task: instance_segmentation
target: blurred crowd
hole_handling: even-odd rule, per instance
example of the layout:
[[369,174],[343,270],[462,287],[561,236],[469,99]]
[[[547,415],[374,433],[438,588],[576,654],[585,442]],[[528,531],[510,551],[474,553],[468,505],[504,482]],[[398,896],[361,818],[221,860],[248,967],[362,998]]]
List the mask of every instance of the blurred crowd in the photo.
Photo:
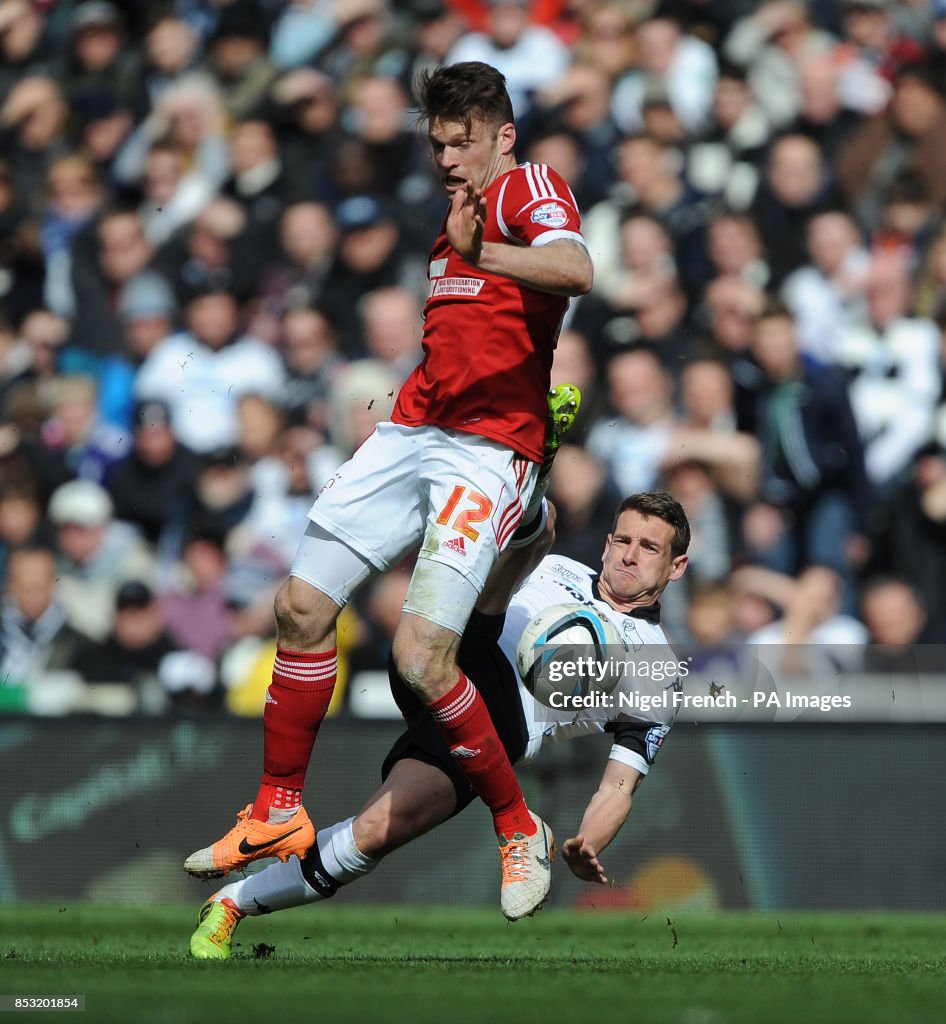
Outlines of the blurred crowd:
[[[664,486],[686,506],[694,528],[689,574],[666,593],[664,619],[672,636],[704,643],[790,644],[803,670],[808,644],[842,644],[844,668],[913,671],[915,643],[946,643],[946,174],[946,0],[281,0],[0,0],[0,711],[261,714],[275,644],[272,606],[317,490],[391,408],[395,392],[419,359],[427,253],[446,208],[415,113],[412,86],[421,70],[460,60],[485,60],[505,73],[517,113],[519,158],[555,166],[576,193],[596,271],[594,291],[572,304],[557,350],[552,380],[582,386],[583,412],[554,466],[551,494],[559,509],[556,551],[595,565],[621,495]],[[370,716],[386,708],[383,670],[409,575],[406,566],[374,582],[342,616],[336,712]]]

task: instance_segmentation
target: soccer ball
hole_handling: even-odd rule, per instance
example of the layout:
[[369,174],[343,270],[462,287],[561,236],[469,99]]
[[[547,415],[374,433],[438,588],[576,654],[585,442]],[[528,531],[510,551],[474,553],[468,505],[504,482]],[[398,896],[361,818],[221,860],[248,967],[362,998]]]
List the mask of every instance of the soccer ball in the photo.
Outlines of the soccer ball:
[[617,627],[593,607],[576,602],[567,602],[548,607],[535,616],[524,629],[517,647],[517,666],[521,679],[537,701],[550,708],[562,708],[562,694],[571,698],[587,696],[593,689],[611,693],[623,673],[624,641]]

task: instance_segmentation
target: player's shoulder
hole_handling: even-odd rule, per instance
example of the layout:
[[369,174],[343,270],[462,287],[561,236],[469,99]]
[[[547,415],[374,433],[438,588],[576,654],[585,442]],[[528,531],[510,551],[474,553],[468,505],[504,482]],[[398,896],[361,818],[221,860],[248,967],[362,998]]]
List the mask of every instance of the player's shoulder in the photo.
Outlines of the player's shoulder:
[[521,210],[535,204],[564,204],[566,214],[573,215],[578,212],[575,198],[569,186],[562,176],[548,165],[526,162],[516,166],[504,179],[500,189],[500,201],[505,209]]

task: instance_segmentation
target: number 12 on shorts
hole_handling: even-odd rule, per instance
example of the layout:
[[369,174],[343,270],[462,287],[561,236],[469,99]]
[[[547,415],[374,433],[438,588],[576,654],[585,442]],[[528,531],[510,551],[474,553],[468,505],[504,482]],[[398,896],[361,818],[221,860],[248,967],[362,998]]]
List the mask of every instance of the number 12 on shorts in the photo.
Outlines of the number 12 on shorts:
[[[487,497],[460,485],[456,485],[436,520],[438,525],[448,525],[453,517],[452,528],[474,542],[479,538],[479,532],[471,524],[481,523],[489,518],[493,505]],[[453,515],[463,499],[473,505]]]

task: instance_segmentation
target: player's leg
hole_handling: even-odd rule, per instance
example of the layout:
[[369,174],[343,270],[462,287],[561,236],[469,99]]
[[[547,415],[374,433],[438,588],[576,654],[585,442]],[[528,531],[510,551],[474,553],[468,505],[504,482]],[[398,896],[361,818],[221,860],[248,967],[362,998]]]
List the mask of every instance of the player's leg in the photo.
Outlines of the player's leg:
[[395,762],[383,784],[354,819],[350,818],[318,832],[314,845],[304,858],[293,857],[284,863],[278,862],[253,875],[223,887],[201,906],[197,928],[190,939],[190,955],[202,959],[227,959],[231,956],[233,935],[243,917],[260,915],[328,899],[343,887],[370,873],[384,856],[450,818],[458,808],[457,792],[451,780],[437,766],[409,758]]
[[[519,783],[481,694],[457,665],[458,634],[416,613],[404,613],[394,640],[394,655],[398,671],[425,704],[442,735],[456,764],[477,796],[486,804],[492,815],[502,857],[503,873],[501,904],[504,913],[511,921],[533,913],[547,898],[550,882],[550,863],[554,842],[548,827],[527,808]],[[470,587],[468,607],[471,611],[477,595],[471,585],[447,566],[420,558],[412,586],[415,601],[418,594],[451,595],[440,607],[457,606],[456,598],[464,583]],[[444,578],[451,573],[456,577],[451,581]]]
[[257,797],[239,816],[238,824],[222,840],[188,857],[184,868],[200,877],[218,877],[262,857],[304,853],[313,843],[314,832],[302,805],[302,789],[314,741],[329,704],[336,681],[335,620],[353,592],[373,573],[387,570],[418,542],[424,529],[419,511],[417,472],[422,439],[417,431],[384,422],[325,486],[309,513],[310,523],[301,542],[287,582],[276,599],[277,655],[264,709],[264,769]]
[[[264,750],[262,778],[254,802],[238,814],[238,823],[217,842],[188,856],[184,869],[199,877],[219,877],[263,857],[301,855],[313,845],[314,829],[302,803],[303,787],[312,749],[334,691],[337,668],[335,622],[350,593],[373,572],[370,563],[315,524],[309,524],[290,574],[276,598],[277,651],[263,712]],[[304,578],[316,576],[328,593]]]

